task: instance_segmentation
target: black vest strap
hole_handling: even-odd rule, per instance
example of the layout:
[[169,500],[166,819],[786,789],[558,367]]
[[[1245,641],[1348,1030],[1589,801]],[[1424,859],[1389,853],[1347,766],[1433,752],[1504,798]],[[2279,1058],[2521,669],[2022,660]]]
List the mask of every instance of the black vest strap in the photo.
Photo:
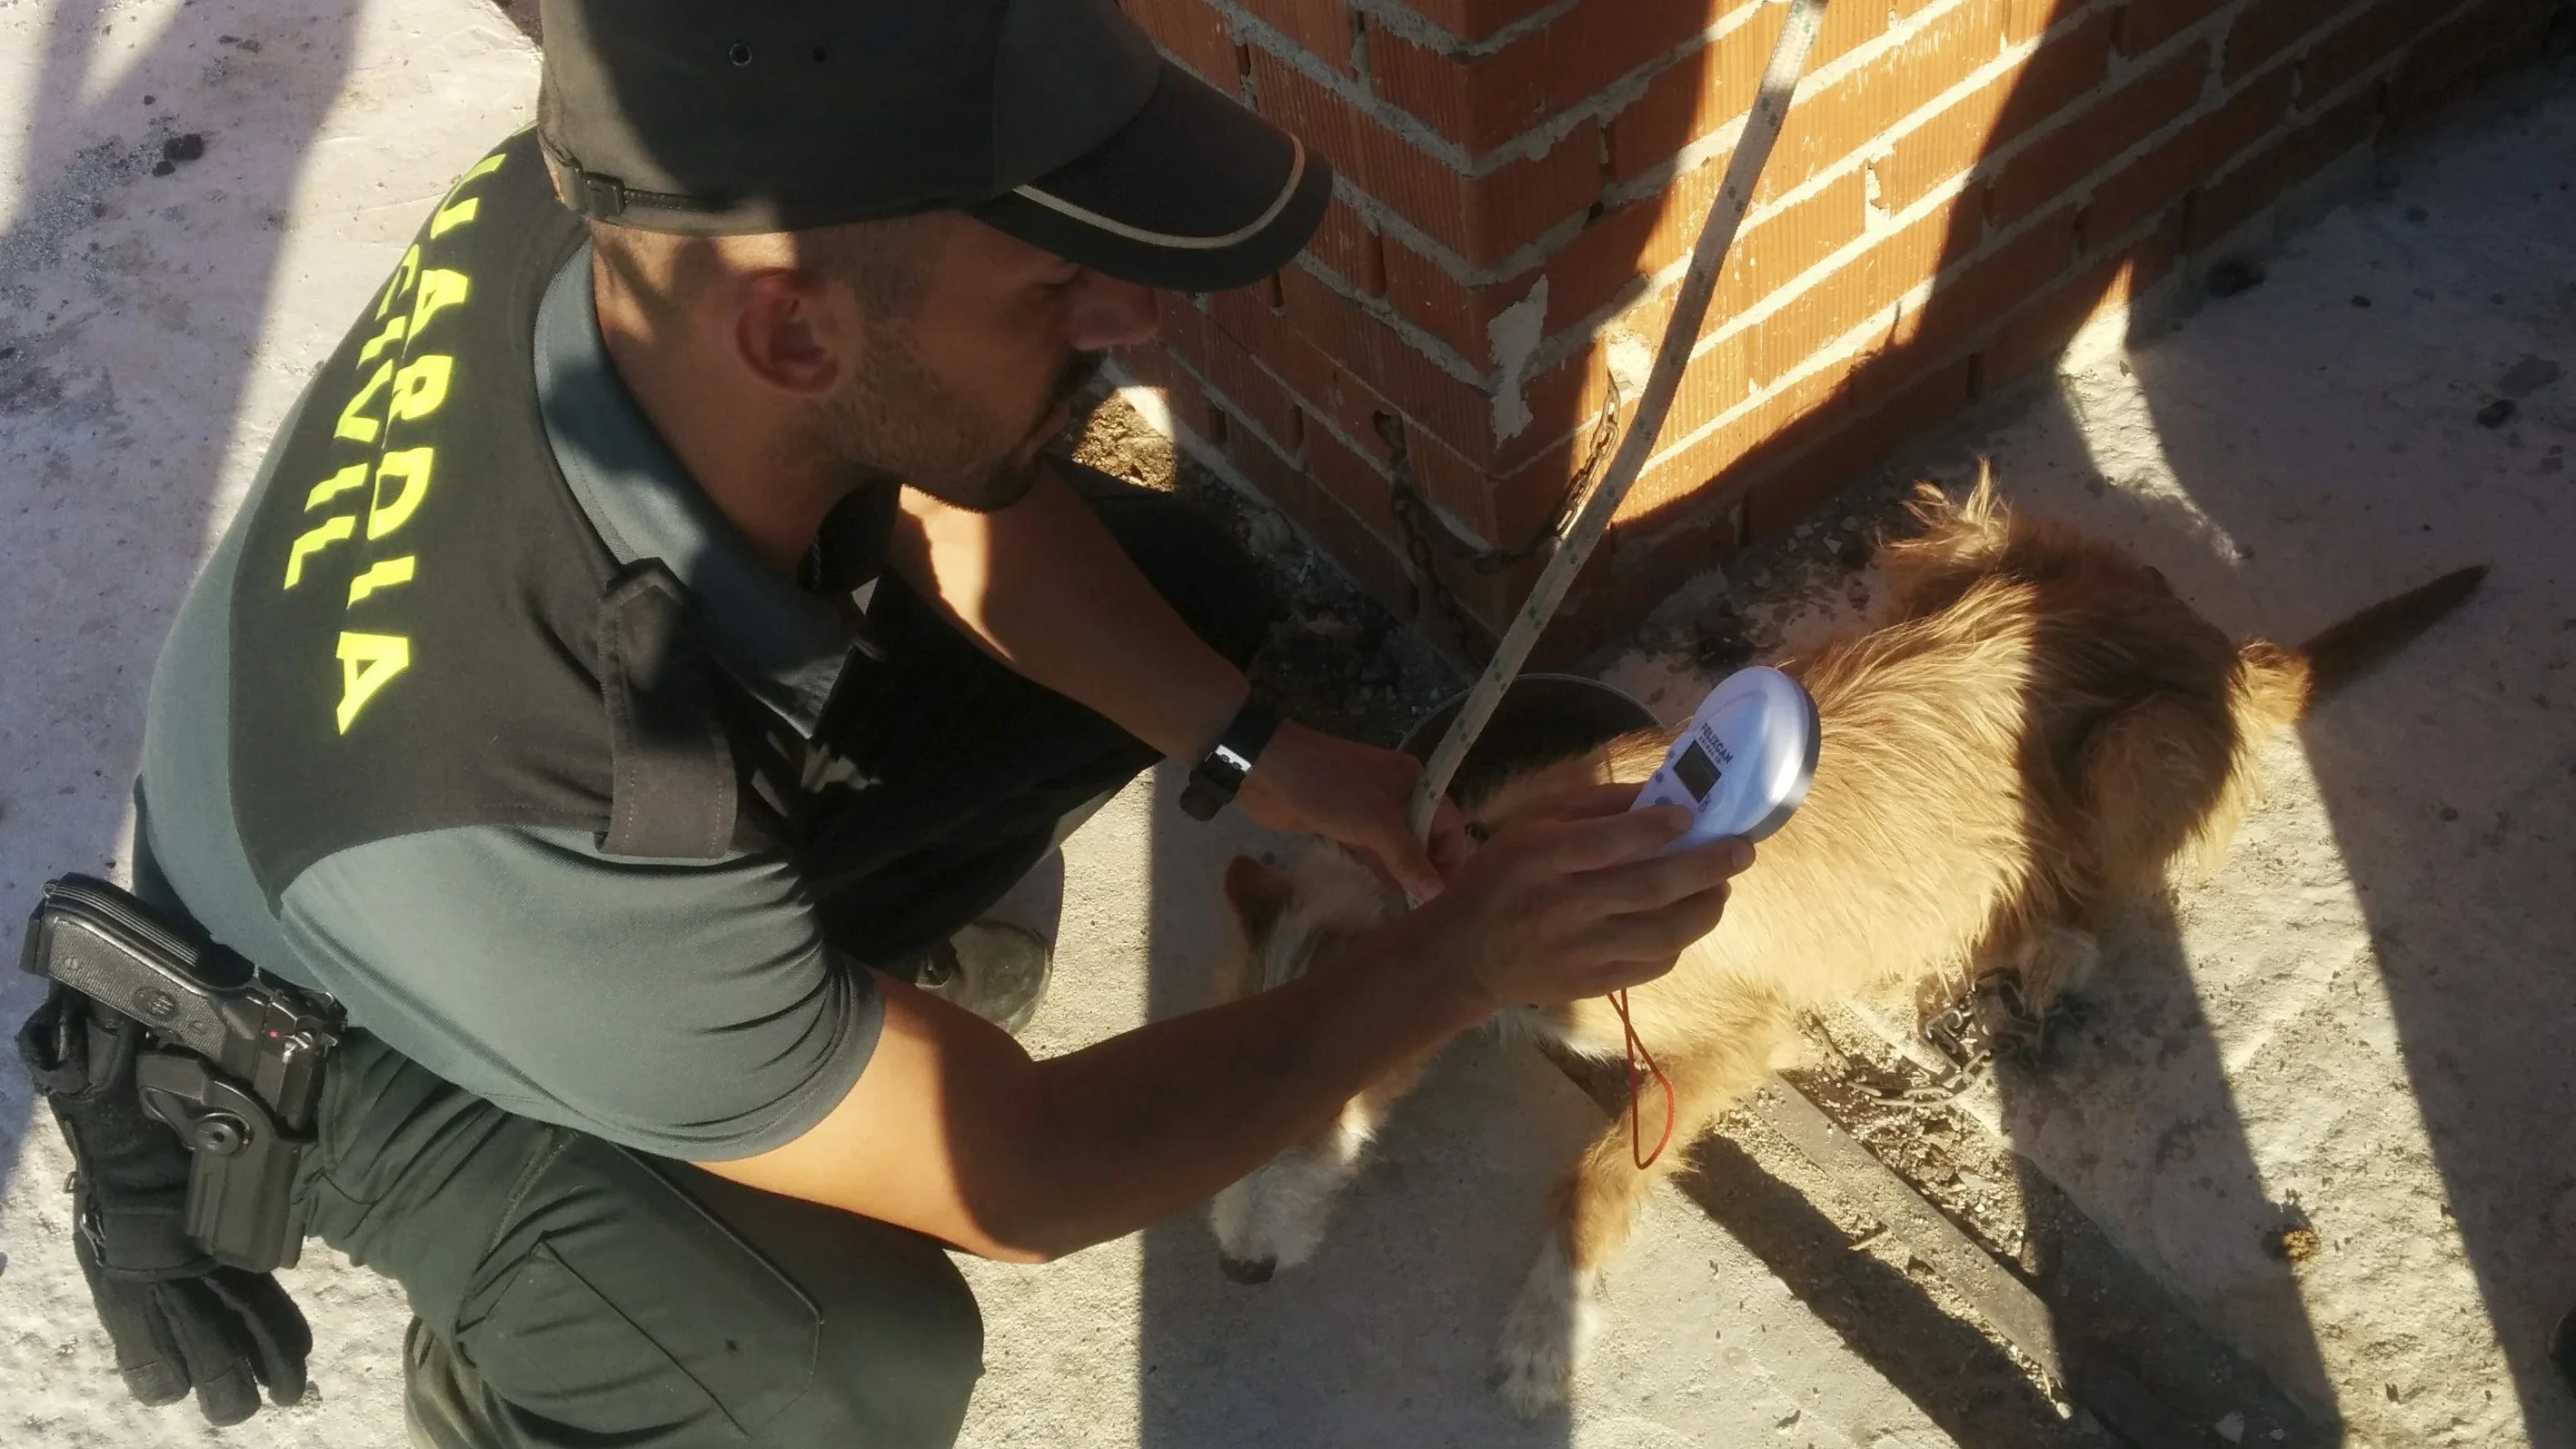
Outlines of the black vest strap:
[[612,855],[680,859],[714,859],[733,843],[737,785],[730,747],[719,722],[712,672],[716,667],[690,618],[681,585],[659,560],[643,560],[629,569],[602,601],[598,637],[602,692],[610,727],[612,759],[612,810],[601,848]]

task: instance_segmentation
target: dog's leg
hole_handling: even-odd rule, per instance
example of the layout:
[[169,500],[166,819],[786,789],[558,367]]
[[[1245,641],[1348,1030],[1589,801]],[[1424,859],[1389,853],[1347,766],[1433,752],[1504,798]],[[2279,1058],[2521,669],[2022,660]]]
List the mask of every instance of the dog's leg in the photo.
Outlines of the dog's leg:
[[[1551,1229],[1504,1324],[1497,1353],[1501,1392],[1516,1412],[1533,1417],[1562,1402],[1596,1324],[1595,1296],[1600,1271],[1628,1238],[1637,1204],[1649,1190],[1681,1165],[1691,1144],[1720,1111],[1758,1086],[1791,1023],[1784,1007],[1748,1004],[1743,1018],[1714,1024],[1695,1051],[1659,1061],[1673,1087],[1673,1132],[1664,1152],[1643,1172],[1635,1164],[1630,1124],[1625,1112],[1583,1155],[1552,1193]],[[1649,1078],[1638,1086],[1638,1131],[1649,1148],[1664,1133],[1664,1096]]]
[[2238,788],[2238,731],[2223,698],[2168,692],[2142,699],[2099,727],[2086,744],[2082,785],[2094,859],[2094,901],[2105,911],[2124,900],[2160,890],[2178,856],[2200,870],[2214,864],[2244,810],[2246,790]]
[[1434,1053],[1423,1053],[1380,1077],[1347,1103],[1334,1121],[1308,1140],[1284,1152],[1218,1194],[1210,1205],[1210,1224],[1218,1243],[1221,1269],[1232,1280],[1251,1285],[1268,1281],[1279,1267],[1301,1264],[1316,1250],[1334,1204],[1358,1171],[1367,1148],[1399,1100],[1413,1089]]
[[2030,927],[2015,939],[2009,949],[1982,956],[1974,969],[1974,1008],[1992,1054],[2030,1065],[2038,1063],[2044,1053],[2047,1035],[2067,993],[2082,988],[2099,961],[2099,940],[2091,930],[2055,923]]

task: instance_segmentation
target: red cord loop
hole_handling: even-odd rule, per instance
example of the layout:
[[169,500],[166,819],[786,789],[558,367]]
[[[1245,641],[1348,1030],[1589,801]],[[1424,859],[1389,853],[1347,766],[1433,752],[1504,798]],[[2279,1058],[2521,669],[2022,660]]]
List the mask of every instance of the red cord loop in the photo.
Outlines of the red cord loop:
[[[1622,1022],[1627,1058],[1629,1104],[1632,1144],[1632,1160],[1641,1172],[1659,1159],[1671,1140],[1677,1111],[1674,1089],[1643,1043],[1630,1018],[1626,989],[1622,988],[1606,996]],[[1643,1151],[1639,1083],[1647,1073],[1664,1090],[1665,1118],[1661,1134],[1652,1152]],[[1639,1071],[1638,1062],[1642,1057],[1646,1073]]]

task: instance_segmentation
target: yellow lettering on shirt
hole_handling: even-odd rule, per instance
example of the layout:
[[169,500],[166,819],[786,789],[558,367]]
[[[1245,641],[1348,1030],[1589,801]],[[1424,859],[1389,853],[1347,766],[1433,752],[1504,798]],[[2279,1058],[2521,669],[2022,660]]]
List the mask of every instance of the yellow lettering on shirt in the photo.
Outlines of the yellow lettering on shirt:
[[447,192],[447,202],[433,215],[428,234],[434,239],[457,227],[471,224],[479,209],[479,203],[475,198],[456,199],[459,193],[475,180],[495,172],[504,164],[504,157],[498,153],[485,157],[456,180]]
[[357,358],[361,365],[374,361],[379,354],[404,340],[411,320],[407,315],[397,315],[388,319],[383,329],[363,346]]
[[393,397],[390,409],[391,419],[399,421],[417,421],[433,414],[444,401],[452,371],[452,358],[446,355],[430,354],[406,362],[393,379]]
[[365,484],[369,475],[365,463],[356,463],[340,469],[328,479],[318,484],[309,492],[305,508],[308,512],[337,496]]
[[420,262],[420,249],[416,243],[407,249],[388,282],[375,314],[379,320],[387,316],[395,302],[409,291],[418,273]]
[[384,685],[407,668],[409,661],[409,640],[402,636],[343,632],[338,636],[337,655],[343,669],[343,692],[336,711],[338,731],[345,735],[365,705]]
[[347,602],[353,607],[377,590],[411,582],[414,576],[415,559],[412,555],[377,562],[352,581]]
[[[368,377],[340,413],[334,436],[363,446],[375,456],[346,465],[309,490],[305,507],[311,511],[367,487],[365,537],[374,541],[394,534],[409,522],[429,492],[435,459],[433,445],[389,449],[385,435],[394,423],[419,423],[434,417],[448,398],[455,362],[448,354],[413,354],[433,318],[467,305],[474,289],[466,272],[425,264],[422,244],[407,249],[384,288],[374,313],[380,327],[362,346],[357,360]],[[336,712],[338,731],[346,734],[372,699],[411,663],[407,635],[343,631],[336,638],[344,685]],[[434,240],[475,222],[480,202],[462,193],[476,180],[501,170],[506,158],[497,153],[483,158],[452,185],[427,225],[426,239]],[[306,562],[331,545],[352,539],[358,529],[355,513],[325,520],[295,539],[286,565],[285,586],[296,587]],[[417,557],[406,555],[372,562],[348,583],[348,608],[416,580]]]
[[471,223],[479,210],[479,200],[469,197],[443,207],[434,214],[430,224],[429,235],[434,239],[456,228]]
[[470,281],[464,273],[445,268],[429,268],[421,274],[413,310],[409,318],[409,337],[416,340],[436,313],[446,308],[461,304],[466,300],[470,290]]
[[484,176],[497,172],[505,163],[505,155],[495,152],[484,157],[452,183],[449,193],[451,197],[469,183]]
[[356,520],[354,516],[342,516],[330,519],[299,536],[292,544],[285,573],[284,588],[291,589],[298,585],[305,560],[331,543],[347,540],[353,536]]
[[362,443],[373,443],[380,434],[381,424],[366,414],[375,397],[395,377],[395,364],[388,360],[381,364],[343,408],[335,430],[335,437]]
[[[386,453],[378,467],[368,517],[368,539],[382,539],[407,523],[428,490],[434,461],[434,449],[426,446]],[[393,483],[394,490],[389,498],[386,485]]]

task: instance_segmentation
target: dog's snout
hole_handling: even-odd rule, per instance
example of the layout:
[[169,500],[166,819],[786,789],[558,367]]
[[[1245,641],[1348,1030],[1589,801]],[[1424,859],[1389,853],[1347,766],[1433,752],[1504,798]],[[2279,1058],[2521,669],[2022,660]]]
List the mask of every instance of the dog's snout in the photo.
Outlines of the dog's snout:
[[1220,1254],[1220,1266],[1226,1277],[1239,1284],[1256,1285],[1268,1282],[1273,1276],[1276,1265],[1275,1259],[1267,1258],[1248,1260]]

